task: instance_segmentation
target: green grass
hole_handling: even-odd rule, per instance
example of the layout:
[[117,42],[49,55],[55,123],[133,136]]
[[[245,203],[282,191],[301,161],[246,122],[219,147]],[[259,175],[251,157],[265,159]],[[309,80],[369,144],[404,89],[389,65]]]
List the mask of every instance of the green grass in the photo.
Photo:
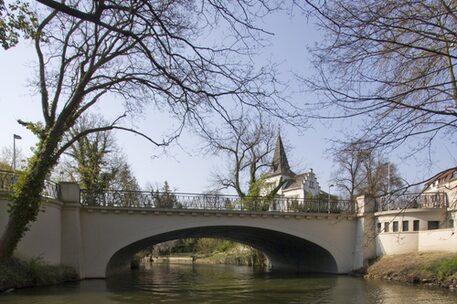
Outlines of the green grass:
[[21,288],[37,286],[53,285],[69,281],[77,280],[77,275],[73,268],[62,266],[54,266],[46,264],[40,259],[33,259],[28,262],[21,261],[14,258],[6,261],[0,262],[0,291],[7,290],[13,288]]
[[457,282],[457,254],[441,252],[423,252],[423,253],[396,255],[382,257],[372,264],[367,270],[367,278],[384,279],[415,283],[431,283],[442,286],[456,286]]
[[443,259],[434,261],[428,265],[425,265],[424,270],[429,273],[434,277],[439,280],[447,280],[451,277],[456,276],[457,272],[457,255],[456,257],[452,257],[444,258]]

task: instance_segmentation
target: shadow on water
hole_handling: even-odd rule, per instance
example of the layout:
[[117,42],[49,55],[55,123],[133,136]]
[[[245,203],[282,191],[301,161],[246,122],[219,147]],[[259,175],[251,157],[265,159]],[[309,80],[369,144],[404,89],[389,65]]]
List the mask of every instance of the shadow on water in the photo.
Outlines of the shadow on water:
[[52,287],[23,290],[6,295],[0,295],[0,303],[10,304],[43,303],[54,304],[93,303],[97,304],[114,303],[133,303],[137,304],[150,303],[247,303],[251,304],[262,303],[379,303],[387,304],[402,303],[408,304],[434,303],[457,303],[457,293],[435,289],[420,288],[383,282],[371,281],[346,276],[326,275],[296,275],[258,271],[245,266],[173,264],[153,264],[150,269],[128,272],[103,280],[89,280]]

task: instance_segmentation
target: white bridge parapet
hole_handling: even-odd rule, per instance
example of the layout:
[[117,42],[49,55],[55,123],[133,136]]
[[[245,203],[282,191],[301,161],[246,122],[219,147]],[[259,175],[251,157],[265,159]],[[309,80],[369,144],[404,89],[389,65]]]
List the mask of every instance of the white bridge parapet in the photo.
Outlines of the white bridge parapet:
[[[45,212],[40,212],[37,221],[32,224],[31,229],[20,243],[15,253],[18,257],[27,258],[40,257],[52,264],[61,264],[74,267],[82,278],[101,278],[127,267],[133,254],[149,246],[169,240],[193,237],[210,237],[234,240],[251,246],[264,252],[269,259],[273,269],[297,272],[347,273],[365,264],[366,260],[373,257],[369,240],[363,236],[373,232],[366,232],[374,226],[368,223],[372,217],[372,211],[357,214],[341,211],[336,203],[329,209],[327,205],[321,212],[309,209],[278,211],[272,209],[260,210],[253,208],[236,208],[233,204],[228,208],[199,209],[195,208],[161,208],[157,206],[123,207],[107,202],[106,206],[99,204],[81,204],[79,186],[73,183],[60,183],[60,200],[44,199],[42,206]],[[0,195],[0,234],[8,221],[7,206],[8,202],[7,193]]]

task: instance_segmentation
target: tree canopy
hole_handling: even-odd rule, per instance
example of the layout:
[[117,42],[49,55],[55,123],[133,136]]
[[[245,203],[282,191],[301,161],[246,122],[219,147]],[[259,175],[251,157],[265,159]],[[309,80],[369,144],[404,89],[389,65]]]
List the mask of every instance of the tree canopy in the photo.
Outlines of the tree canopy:
[[401,145],[411,143],[410,151],[414,152],[432,145],[436,137],[445,137],[447,142],[456,144],[455,136],[457,129],[457,84],[455,76],[457,27],[457,5],[455,1],[445,0],[418,1],[412,0],[390,0],[384,1],[366,0],[346,1],[348,0],[325,1],[317,14],[319,27],[325,35],[323,41],[312,49],[317,75],[305,80],[311,89],[321,92],[323,97],[314,109],[319,117],[332,119],[361,117],[362,123],[359,133],[348,141],[359,140],[374,147],[382,147],[395,148]]
[[[293,122],[301,118],[294,106],[281,97],[280,85],[275,76],[274,66],[266,65],[260,66],[254,65],[254,58],[268,32],[257,25],[263,17],[280,8],[281,1],[255,0],[243,0],[231,2],[195,0],[127,1],[83,1],[62,1],[65,8],[58,10],[42,9],[37,14],[37,26],[32,36],[37,57],[37,77],[36,82],[43,118],[39,121],[18,121],[37,136],[38,142],[27,168],[18,179],[12,199],[9,222],[0,240],[0,259],[11,255],[15,247],[37,215],[40,208],[40,194],[45,178],[56,164],[60,156],[77,141],[93,133],[110,130],[128,131],[141,136],[157,146],[166,145],[180,134],[185,125],[203,129],[217,118],[230,123],[233,111],[243,112],[248,109],[269,114]],[[123,118],[141,112],[147,105],[169,114],[179,122],[177,129],[166,138],[154,139],[140,131],[122,124]],[[124,113],[104,126],[99,126],[73,134],[68,133],[82,115],[89,112],[102,101],[111,104],[120,103],[124,108]],[[60,3],[53,1],[38,1],[48,5]],[[84,12],[84,16],[72,14],[77,11]]]

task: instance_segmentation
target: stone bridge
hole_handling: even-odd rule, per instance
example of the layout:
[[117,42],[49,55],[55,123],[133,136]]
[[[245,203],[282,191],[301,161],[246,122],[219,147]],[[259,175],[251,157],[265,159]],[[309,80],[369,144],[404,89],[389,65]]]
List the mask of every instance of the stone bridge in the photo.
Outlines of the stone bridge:
[[[23,258],[40,257],[52,264],[60,264],[74,267],[82,278],[103,278],[117,271],[128,268],[131,258],[135,253],[152,245],[181,238],[210,237],[232,240],[257,248],[267,256],[273,269],[297,272],[346,273],[363,266],[366,260],[375,255],[373,239],[374,227],[373,214],[362,196],[356,204],[357,213],[349,202],[329,201],[270,200],[247,198],[241,199],[235,196],[164,194],[137,192],[105,192],[102,196],[83,192],[75,183],[60,183],[57,197],[43,196],[43,211],[19,245],[15,254]],[[8,193],[0,191],[0,234],[5,227],[8,217],[7,209]]]

